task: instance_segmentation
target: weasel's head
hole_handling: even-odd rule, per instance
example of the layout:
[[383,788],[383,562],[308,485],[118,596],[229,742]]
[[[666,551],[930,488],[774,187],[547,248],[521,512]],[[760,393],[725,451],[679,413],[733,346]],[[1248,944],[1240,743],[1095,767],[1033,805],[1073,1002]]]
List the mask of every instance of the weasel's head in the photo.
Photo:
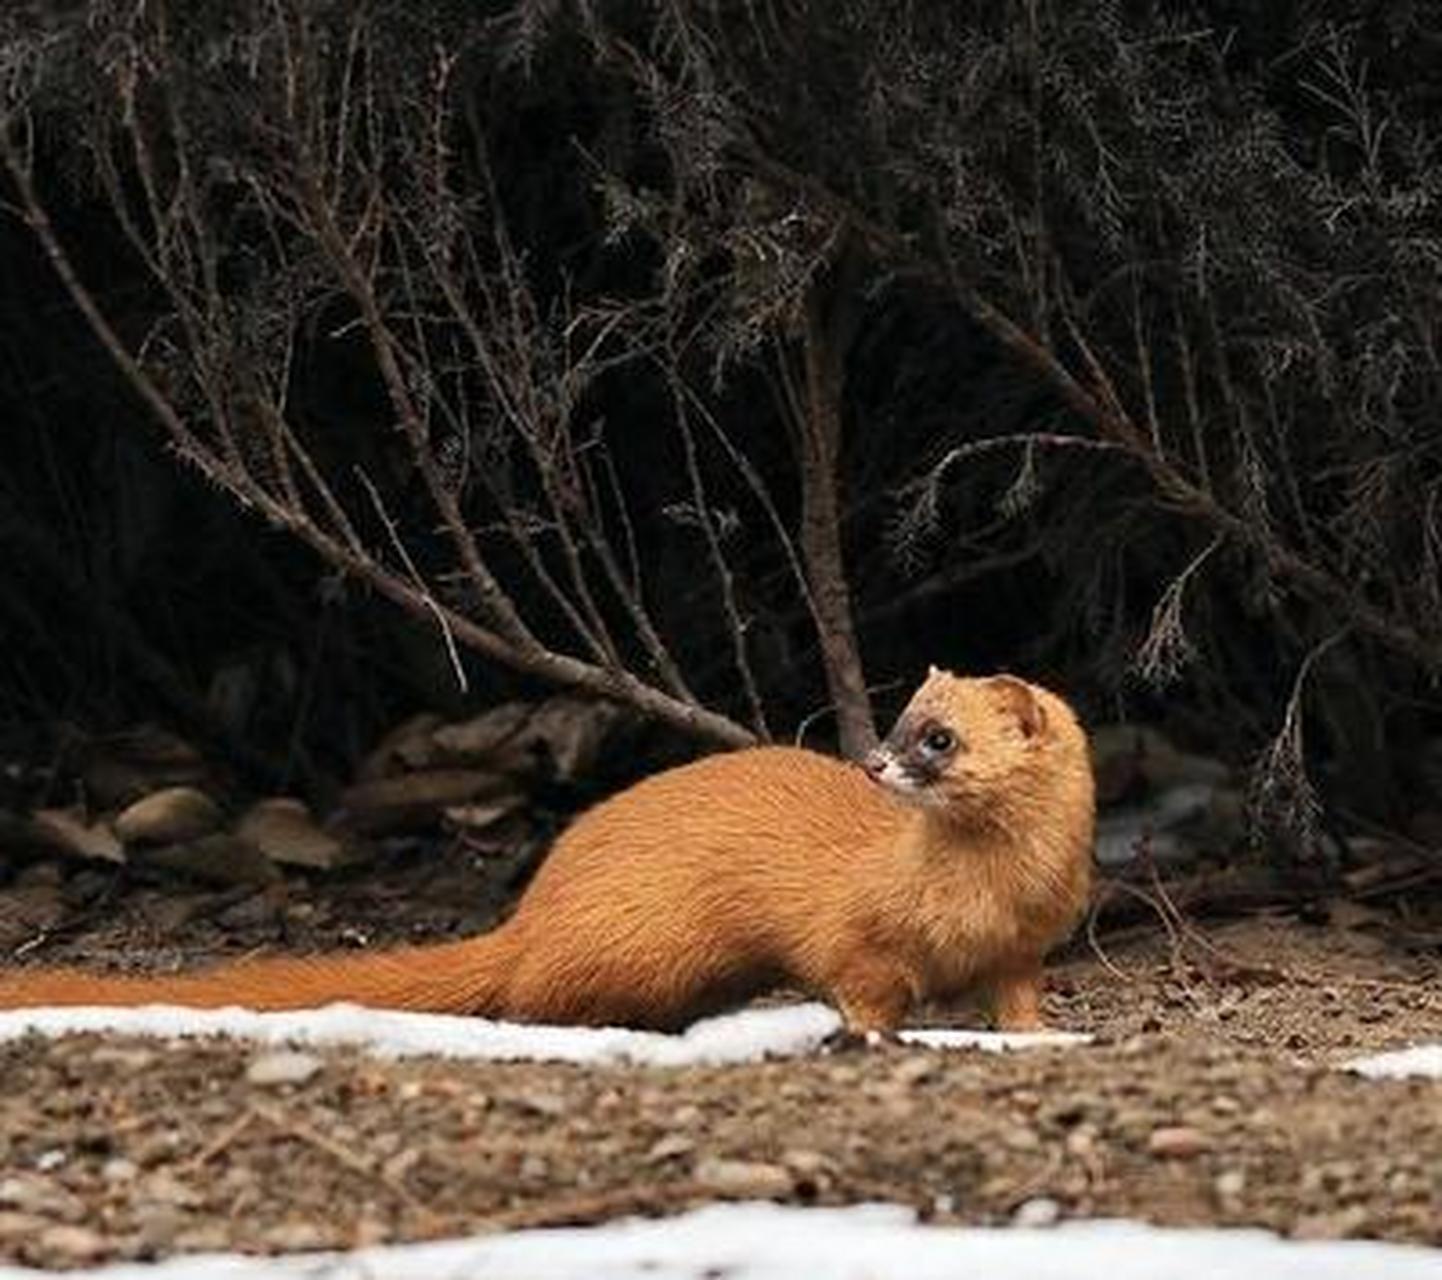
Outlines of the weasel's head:
[[870,778],[905,801],[961,815],[977,812],[1003,795],[1032,792],[1065,759],[1087,769],[1085,738],[1065,702],[1047,691],[1009,674],[978,678],[960,677],[934,667],[898,719],[890,734],[868,757],[864,765]]

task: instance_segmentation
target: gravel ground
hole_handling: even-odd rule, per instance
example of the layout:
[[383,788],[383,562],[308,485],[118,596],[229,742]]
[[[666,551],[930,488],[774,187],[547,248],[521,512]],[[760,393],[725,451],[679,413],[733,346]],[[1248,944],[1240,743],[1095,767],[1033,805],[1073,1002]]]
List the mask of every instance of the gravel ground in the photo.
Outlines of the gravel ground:
[[[1082,945],[1055,967],[1049,1013],[1054,1024],[1098,1033],[1095,1047],[1002,1055],[892,1047],[737,1067],[664,1069],[441,1061],[378,1062],[345,1052],[277,1060],[274,1052],[234,1043],[132,1041],[87,1036],[0,1044],[0,1258],[53,1267],[221,1248],[266,1251],[335,1247],[678,1210],[706,1199],[762,1197],[799,1203],[904,1202],[936,1221],[1047,1223],[1061,1217],[1122,1214],[1160,1223],[1261,1225],[1298,1237],[1358,1236],[1442,1244],[1442,1081],[1367,1082],[1334,1068],[1341,1057],[1442,1036],[1442,989],[1436,952],[1406,952],[1366,929],[1316,929],[1279,916],[1173,938],[1148,930],[1094,952]],[[959,1021],[952,1011],[932,1011],[929,1022]]]

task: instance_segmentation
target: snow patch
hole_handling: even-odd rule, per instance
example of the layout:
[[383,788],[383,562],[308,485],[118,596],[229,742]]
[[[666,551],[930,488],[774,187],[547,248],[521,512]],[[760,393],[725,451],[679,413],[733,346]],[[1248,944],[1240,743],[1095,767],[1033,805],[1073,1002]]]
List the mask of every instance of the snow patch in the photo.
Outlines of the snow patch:
[[1442,1043],[1431,1043],[1354,1059],[1343,1064],[1345,1069],[1370,1078],[1389,1079],[1415,1077],[1442,1079]]
[[[378,1010],[343,1004],[295,1012],[258,1012],[239,1008],[195,1009],[168,1006],[44,1008],[0,1011],[0,1041],[34,1033],[53,1036],[79,1032],[99,1032],[167,1038],[225,1036],[267,1044],[355,1047],[382,1057],[441,1056],[472,1059],[558,1061],[587,1064],[624,1063],[655,1066],[716,1065],[813,1053],[841,1023],[835,1011],[819,1002],[745,1010],[699,1021],[678,1035],[624,1029],[517,1024],[471,1017]],[[994,1050],[1077,1043],[1087,1038],[1057,1033],[1014,1034],[947,1030],[903,1031],[904,1041],[934,1047],[971,1047]]]
[[[766,1204],[715,1205],[662,1221],[626,1221],[601,1227],[531,1230],[500,1236],[365,1249],[348,1254],[312,1254],[265,1258],[210,1254],[66,1273],[67,1280],[457,1280],[482,1276],[489,1280],[699,1280],[720,1274],[734,1280],[945,1280],[966,1277],[1013,1280],[1224,1280],[1255,1276],[1275,1280],[1352,1280],[1359,1276],[1384,1276],[1391,1280],[1437,1280],[1442,1273],[1442,1253],[1420,1247],[1363,1241],[1292,1243],[1260,1230],[1158,1228],[1126,1221],[1081,1222],[1043,1230],[920,1226],[907,1208],[872,1204],[848,1209],[798,1209]],[[0,1280],[37,1280],[48,1273],[0,1266]]]

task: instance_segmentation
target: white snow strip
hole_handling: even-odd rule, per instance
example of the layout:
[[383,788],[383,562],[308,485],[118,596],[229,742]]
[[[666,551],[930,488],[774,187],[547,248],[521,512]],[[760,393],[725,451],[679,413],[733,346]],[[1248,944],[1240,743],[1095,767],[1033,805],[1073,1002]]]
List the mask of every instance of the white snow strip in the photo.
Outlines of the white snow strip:
[[[875,1204],[846,1209],[798,1209],[766,1204],[714,1205],[662,1221],[626,1221],[601,1227],[535,1230],[472,1239],[372,1248],[348,1254],[305,1254],[268,1258],[211,1254],[65,1273],[67,1280],[471,1280],[696,1280],[723,1275],[730,1280],[950,1280],[962,1277],[992,1280],[1212,1280],[1353,1280],[1361,1276],[1403,1280],[1440,1280],[1442,1250],[1365,1241],[1289,1242],[1261,1230],[1157,1228],[1126,1221],[1080,1222],[1047,1229],[961,1228],[918,1225],[905,1208]],[[37,1280],[46,1273],[25,1268],[0,1268],[0,1280]]]
[[[470,1017],[377,1010],[344,1004],[296,1012],[259,1012],[238,1008],[203,1010],[168,1006],[44,1008],[0,1012],[0,1041],[34,1032],[52,1036],[78,1032],[102,1032],[167,1038],[225,1036],[256,1042],[355,1047],[385,1058],[430,1055],[477,1059],[623,1063],[663,1066],[733,1063],[812,1053],[841,1023],[835,1011],[819,1002],[745,1010],[699,1021],[678,1036],[626,1029],[514,1024]],[[903,1031],[903,1040],[933,1047],[972,1047],[997,1050],[1046,1044],[1069,1045],[1087,1038],[1054,1033],[1014,1034],[944,1030]]]
[[1091,1043],[1093,1037],[1088,1034],[1047,1030],[1030,1032],[994,1032],[947,1028],[921,1028],[900,1031],[899,1038],[905,1043],[940,1049],[974,1048],[996,1052],[1048,1047],[1070,1047]]
[[1343,1064],[1345,1069],[1370,1078],[1396,1078],[1417,1077],[1442,1079],[1442,1043],[1431,1043],[1354,1059]]

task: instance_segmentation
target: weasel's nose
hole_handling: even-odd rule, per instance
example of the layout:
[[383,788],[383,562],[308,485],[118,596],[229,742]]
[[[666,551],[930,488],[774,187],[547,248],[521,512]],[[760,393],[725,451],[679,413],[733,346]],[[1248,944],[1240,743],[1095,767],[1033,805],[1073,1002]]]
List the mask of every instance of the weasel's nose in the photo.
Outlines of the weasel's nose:
[[879,780],[885,771],[890,758],[889,754],[882,746],[873,749],[868,753],[863,762],[863,767],[868,776],[874,780]]

